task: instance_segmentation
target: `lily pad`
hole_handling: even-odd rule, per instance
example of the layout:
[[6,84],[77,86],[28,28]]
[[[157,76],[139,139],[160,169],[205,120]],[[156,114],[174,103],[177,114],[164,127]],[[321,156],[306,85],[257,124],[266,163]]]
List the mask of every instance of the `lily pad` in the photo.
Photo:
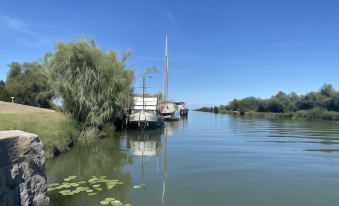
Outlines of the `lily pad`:
[[99,204],[104,205],[109,205],[110,201],[106,200],[104,200],[99,202],[101,203]]
[[76,187],[80,185],[76,183],[75,183],[73,183],[69,184],[73,187]]
[[59,186],[59,183],[55,183],[47,185],[48,187],[52,187]]
[[74,179],[78,176],[71,176],[67,177],[70,179]]
[[113,200],[112,203],[116,203],[117,204],[122,202],[118,200],[117,200]]
[[66,185],[62,185],[64,189],[65,188],[70,188],[72,186],[68,184],[64,184]]
[[70,190],[61,190],[63,191],[59,191],[59,193],[68,193],[72,191]]
[[75,195],[73,194],[75,193],[70,190],[63,190],[58,192],[64,196],[68,196]]
[[88,193],[89,196],[93,196],[98,194],[97,193]]
[[123,204],[123,203],[117,200],[113,201],[111,201],[111,205],[116,206],[122,206]]
[[73,193],[80,193],[82,191],[80,190],[73,190]]
[[49,187],[47,188],[48,192],[54,191],[56,188]]

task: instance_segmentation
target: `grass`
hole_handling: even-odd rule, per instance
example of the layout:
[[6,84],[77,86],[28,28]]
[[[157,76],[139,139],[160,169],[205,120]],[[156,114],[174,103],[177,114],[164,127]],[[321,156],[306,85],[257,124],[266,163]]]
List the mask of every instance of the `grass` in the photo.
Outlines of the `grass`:
[[74,138],[78,136],[78,132],[77,123],[68,116],[63,113],[57,112],[32,112],[28,113],[22,112],[16,113],[0,113],[0,130],[21,130],[37,134],[40,138],[43,144],[43,147],[47,158],[50,158],[59,153],[67,151],[75,139]]

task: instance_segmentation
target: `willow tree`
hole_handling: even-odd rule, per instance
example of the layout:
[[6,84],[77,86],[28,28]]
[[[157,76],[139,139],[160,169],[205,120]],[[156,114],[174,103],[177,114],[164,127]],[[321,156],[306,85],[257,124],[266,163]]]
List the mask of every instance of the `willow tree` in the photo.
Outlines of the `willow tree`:
[[95,46],[94,40],[89,41],[85,39],[76,42],[64,43],[60,42],[55,45],[55,53],[47,59],[48,70],[50,78],[59,97],[61,98],[64,111],[73,115],[84,127],[82,134],[82,139],[85,140],[89,137],[97,136],[107,124],[112,124],[117,119],[123,117],[124,111],[129,104],[133,90],[132,83],[134,76],[133,71],[126,69],[125,63],[130,53],[119,55],[113,51],[104,52],[99,48]]

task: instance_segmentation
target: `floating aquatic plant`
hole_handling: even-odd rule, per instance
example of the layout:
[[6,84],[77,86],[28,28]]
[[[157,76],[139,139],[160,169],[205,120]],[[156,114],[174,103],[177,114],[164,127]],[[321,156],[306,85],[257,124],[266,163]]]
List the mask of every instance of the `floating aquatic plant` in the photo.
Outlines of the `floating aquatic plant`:
[[70,190],[63,190],[58,192],[60,193],[60,194],[64,196],[69,196],[74,195],[74,192]]
[[100,201],[100,204],[103,205],[107,205],[111,204],[113,206],[131,206],[131,204],[124,204],[120,201],[115,199],[116,198],[105,198],[104,200]]
[[[125,183],[117,179],[108,179],[107,176],[93,176],[89,179],[86,181],[81,181],[75,182],[74,180],[78,177],[76,176],[69,176],[63,180],[65,181],[61,183],[57,183],[49,184],[48,187],[48,192],[51,192],[55,190],[59,190],[59,192],[58,193],[64,196],[70,196],[78,194],[83,192],[88,194],[86,195],[90,196],[94,196],[98,194],[98,192],[105,190],[101,187],[105,187],[107,189],[112,189],[117,186]],[[118,200],[112,197],[108,197],[100,201],[100,205],[124,206],[132,206],[129,204],[125,204]],[[139,188],[145,185],[143,184],[139,184],[141,185],[135,185],[134,188]]]
[[52,187],[59,186],[59,183],[55,183],[47,185],[48,187]]
[[133,188],[138,189],[142,187],[145,187],[147,185],[144,183],[140,183],[142,184],[134,185]]
[[99,202],[101,203],[99,204],[104,205],[109,205],[110,203],[110,201],[104,200]]

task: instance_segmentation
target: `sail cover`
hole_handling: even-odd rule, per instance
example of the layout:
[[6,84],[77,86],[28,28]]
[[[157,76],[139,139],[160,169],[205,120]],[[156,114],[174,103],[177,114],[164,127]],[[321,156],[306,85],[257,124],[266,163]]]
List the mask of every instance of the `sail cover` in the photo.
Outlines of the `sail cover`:
[[[143,101],[143,97],[138,95],[139,96],[134,96],[134,109],[138,109],[138,110],[142,109],[151,110],[157,110],[157,100],[158,100],[157,96],[145,95],[145,96]],[[144,103],[145,105],[142,104]]]

